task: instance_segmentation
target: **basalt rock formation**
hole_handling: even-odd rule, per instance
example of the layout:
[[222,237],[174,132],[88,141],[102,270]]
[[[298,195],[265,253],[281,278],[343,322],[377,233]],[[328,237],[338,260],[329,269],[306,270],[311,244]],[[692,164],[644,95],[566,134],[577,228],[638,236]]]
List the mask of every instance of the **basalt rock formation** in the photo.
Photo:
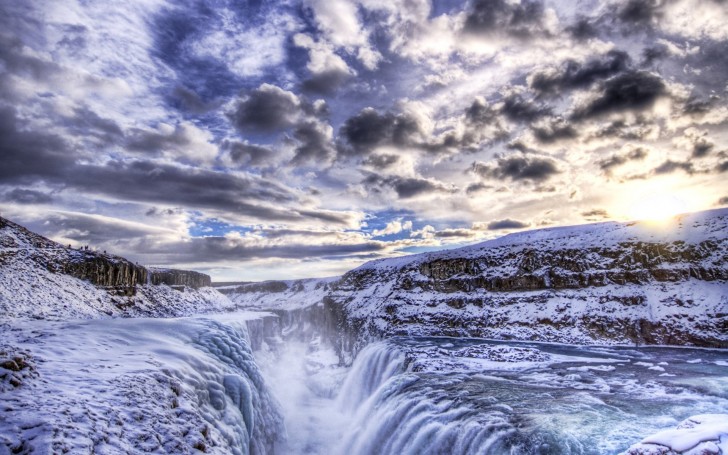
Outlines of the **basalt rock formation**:
[[164,284],[173,287],[183,287],[185,286],[197,289],[203,287],[207,287],[211,285],[211,276],[199,272],[174,269],[170,269],[150,268],[150,278],[151,284],[157,285]]
[[400,335],[465,336],[581,343],[662,344],[728,347],[728,209],[679,216],[666,225],[643,223],[610,223],[524,232],[465,248],[372,262],[345,274],[326,297],[327,307],[340,308],[338,322],[342,329],[359,333],[360,338]]
[[0,217],[0,266],[18,259],[30,261],[53,273],[65,274],[86,281],[120,295],[135,295],[137,286],[149,283],[154,285],[165,284],[174,288],[191,287],[196,289],[211,285],[211,276],[199,272],[180,270],[147,268],[132,262],[122,257],[83,248],[78,249],[65,246],[34,233],[15,223]]

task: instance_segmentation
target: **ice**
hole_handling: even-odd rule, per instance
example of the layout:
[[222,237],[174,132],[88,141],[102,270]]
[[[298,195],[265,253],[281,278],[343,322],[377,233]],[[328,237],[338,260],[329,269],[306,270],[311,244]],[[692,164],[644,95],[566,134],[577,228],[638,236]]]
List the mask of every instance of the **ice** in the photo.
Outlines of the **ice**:
[[629,454],[656,454],[663,453],[660,448],[665,448],[679,453],[710,454],[728,454],[728,414],[705,414],[693,416],[685,420],[674,429],[664,430],[643,439],[640,443],[633,446],[625,453]]
[[282,422],[278,406],[271,398],[249,348],[244,331],[205,318],[159,319],[131,319],[58,322],[29,322],[3,330],[3,350],[26,353],[35,370],[16,387],[3,387],[0,392],[0,448],[37,453],[66,452],[123,452],[162,451],[170,453],[189,453],[203,448],[208,453],[231,454],[263,453],[272,449],[281,434]]

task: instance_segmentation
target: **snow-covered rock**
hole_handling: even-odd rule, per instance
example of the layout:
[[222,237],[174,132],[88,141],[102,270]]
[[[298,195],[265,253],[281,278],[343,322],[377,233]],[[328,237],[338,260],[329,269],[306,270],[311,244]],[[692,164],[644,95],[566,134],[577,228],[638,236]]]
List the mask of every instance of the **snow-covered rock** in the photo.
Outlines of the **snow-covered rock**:
[[632,446],[627,450],[626,455],[675,455],[679,454],[692,455],[709,455],[728,454],[728,414],[705,414],[693,416],[683,421],[674,429],[667,429],[647,437],[639,443]]
[[179,316],[232,309],[235,305],[226,297],[210,287],[199,287],[210,283],[210,277],[196,272],[164,269],[148,269],[123,258],[101,252],[67,248],[0,217],[0,316],[45,319],[95,318],[100,317]]
[[344,275],[326,298],[329,305],[342,307],[345,316],[340,324],[368,337],[399,335],[470,336],[491,338],[551,341],[586,344],[599,343],[688,345],[728,347],[728,208],[677,216],[664,225],[642,222],[620,223],[613,222],[521,232],[476,245],[452,250],[370,262]]

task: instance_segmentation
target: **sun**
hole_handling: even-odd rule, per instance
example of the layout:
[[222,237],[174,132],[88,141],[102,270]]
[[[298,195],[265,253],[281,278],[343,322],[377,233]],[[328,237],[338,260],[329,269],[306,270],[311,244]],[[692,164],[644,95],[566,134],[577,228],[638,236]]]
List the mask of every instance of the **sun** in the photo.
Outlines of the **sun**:
[[634,200],[630,204],[627,214],[631,220],[646,220],[658,222],[665,221],[679,214],[689,211],[689,207],[686,201],[672,194],[655,193],[642,196],[636,195]]

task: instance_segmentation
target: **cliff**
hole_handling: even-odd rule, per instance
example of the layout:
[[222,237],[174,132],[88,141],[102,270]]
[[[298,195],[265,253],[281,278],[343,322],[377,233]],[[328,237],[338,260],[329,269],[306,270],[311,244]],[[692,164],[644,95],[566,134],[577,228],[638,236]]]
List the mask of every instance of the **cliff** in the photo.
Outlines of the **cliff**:
[[342,308],[341,329],[359,333],[360,338],[398,335],[465,336],[580,343],[662,344],[728,347],[728,209],[678,216],[668,224],[632,223],[606,223],[523,232],[465,248],[372,262],[345,274],[326,297],[327,305]]
[[203,287],[207,287],[211,286],[211,276],[199,272],[174,269],[149,268],[151,284],[157,285],[164,284],[173,287],[190,287],[196,289]]
[[36,234],[13,222],[0,217],[0,316],[24,316],[38,318],[54,318],[112,316],[163,316],[188,314],[233,306],[231,301],[216,291],[204,288],[210,285],[210,276],[197,272],[168,269],[149,269],[118,256],[94,251],[69,248]]

